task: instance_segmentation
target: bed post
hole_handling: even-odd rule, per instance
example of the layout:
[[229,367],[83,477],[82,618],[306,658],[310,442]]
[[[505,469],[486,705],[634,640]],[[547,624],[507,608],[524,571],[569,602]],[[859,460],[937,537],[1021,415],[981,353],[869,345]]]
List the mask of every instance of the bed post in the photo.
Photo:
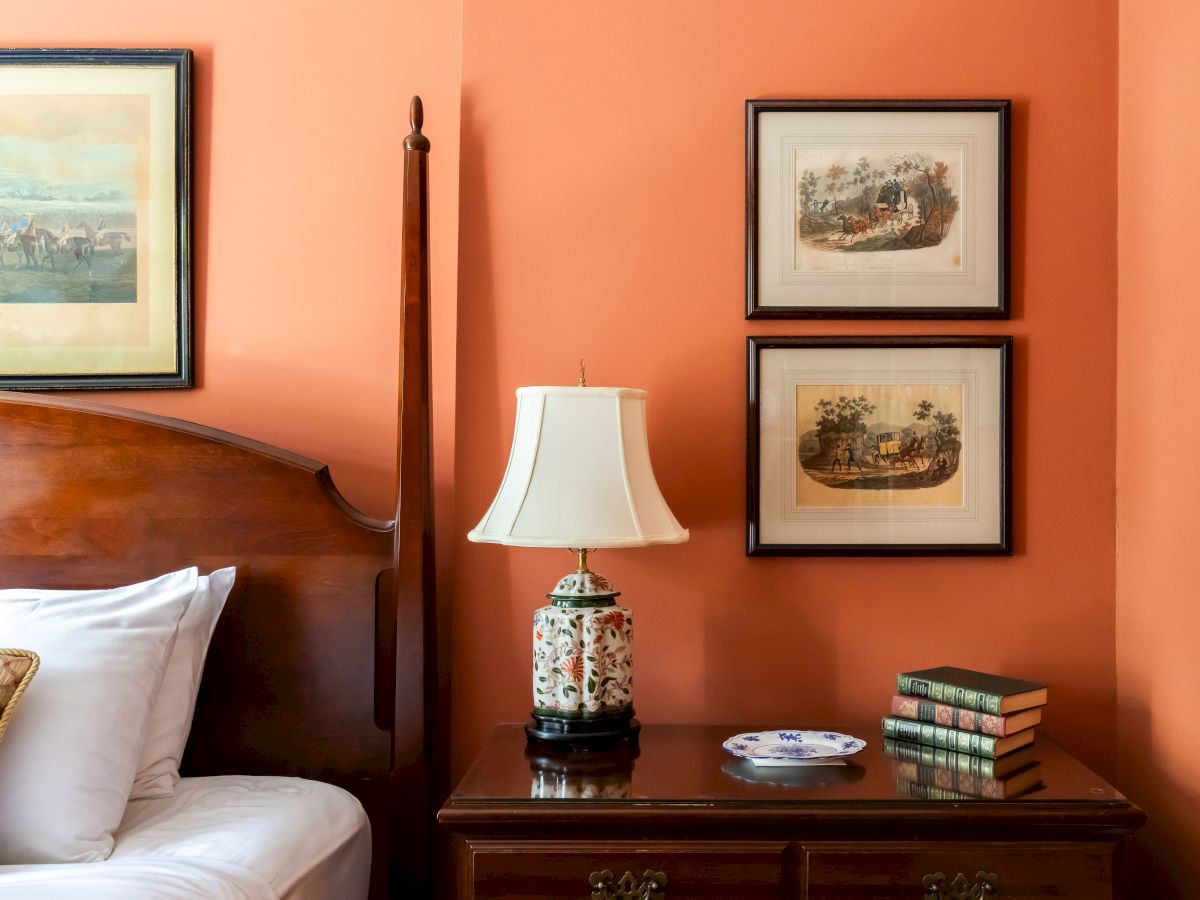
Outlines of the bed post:
[[[424,896],[431,886],[431,836],[433,817],[432,738],[437,712],[436,693],[434,561],[430,437],[429,335],[428,164],[429,141],[421,132],[423,113],[421,98],[413,96],[410,106],[411,133],[404,140],[402,260],[402,329],[397,460],[399,478],[394,551],[396,596],[395,615],[396,641],[392,778],[394,803],[391,812],[392,896]],[[422,640],[398,639],[420,628]]]

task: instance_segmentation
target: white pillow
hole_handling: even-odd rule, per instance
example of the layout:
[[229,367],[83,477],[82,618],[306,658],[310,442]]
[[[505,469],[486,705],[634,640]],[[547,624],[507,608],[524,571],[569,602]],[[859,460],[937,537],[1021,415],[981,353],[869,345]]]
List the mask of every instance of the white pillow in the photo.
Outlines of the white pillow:
[[236,568],[229,567],[215,571],[209,576],[200,576],[194,595],[180,623],[176,641],[167,663],[163,679],[150,713],[146,734],[130,799],[171,798],[179,779],[179,767],[192,722],[207,650],[218,619],[234,583]]
[[0,644],[30,647],[42,657],[39,675],[30,686],[0,754],[0,864],[87,862],[105,859],[112,850],[112,831],[119,825],[133,781],[153,699],[158,690],[179,623],[197,588],[198,572],[192,568],[138,584],[102,591],[48,591],[19,589],[0,591]]

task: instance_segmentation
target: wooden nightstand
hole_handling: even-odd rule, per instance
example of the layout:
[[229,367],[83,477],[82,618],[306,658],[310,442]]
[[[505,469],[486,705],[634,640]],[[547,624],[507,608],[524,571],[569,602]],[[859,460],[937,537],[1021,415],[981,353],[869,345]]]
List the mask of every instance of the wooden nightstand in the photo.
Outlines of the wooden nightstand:
[[1043,784],[1012,800],[913,800],[895,760],[885,755],[877,726],[838,729],[867,739],[870,745],[845,767],[758,768],[721,750],[721,741],[745,728],[710,726],[644,726],[638,753],[590,754],[581,765],[536,756],[519,725],[500,725],[437,817],[450,834],[457,898],[722,898],[803,898],[807,900],[944,900],[1051,897],[1094,900],[1124,896],[1117,888],[1122,840],[1146,820],[1142,811],[1042,734],[1033,745]]

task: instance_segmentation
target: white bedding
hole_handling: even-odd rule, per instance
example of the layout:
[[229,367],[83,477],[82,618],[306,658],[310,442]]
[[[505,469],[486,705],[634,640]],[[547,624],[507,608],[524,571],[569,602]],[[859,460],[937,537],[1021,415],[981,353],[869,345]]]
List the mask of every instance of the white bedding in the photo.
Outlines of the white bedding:
[[219,776],[181,779],[173,798],[130,801],[118,832],[113,853],[105,862],[50,865],[0,866],[0,896],[6,900],[45,900],[75,897],[118,900],[136,897],[146,900],[227,900],[361,900],[367,896],[371,848],[369,823],[359,802],[340,788],[304,779],[264,776]]

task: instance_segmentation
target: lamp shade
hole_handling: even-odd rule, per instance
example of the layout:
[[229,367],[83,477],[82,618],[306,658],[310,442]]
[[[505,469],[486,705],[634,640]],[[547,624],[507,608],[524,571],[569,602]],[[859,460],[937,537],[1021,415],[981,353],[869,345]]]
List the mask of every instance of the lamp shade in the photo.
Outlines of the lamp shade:
[[669,509],[657,485],[650,462],[645,417],[646,391],[626,387],[519,387],[514,436],[508,464],[497,495],[476,528],[468,533],[469,540],[519,546],[570,548],[614,548],[685,542],[689,537]]

